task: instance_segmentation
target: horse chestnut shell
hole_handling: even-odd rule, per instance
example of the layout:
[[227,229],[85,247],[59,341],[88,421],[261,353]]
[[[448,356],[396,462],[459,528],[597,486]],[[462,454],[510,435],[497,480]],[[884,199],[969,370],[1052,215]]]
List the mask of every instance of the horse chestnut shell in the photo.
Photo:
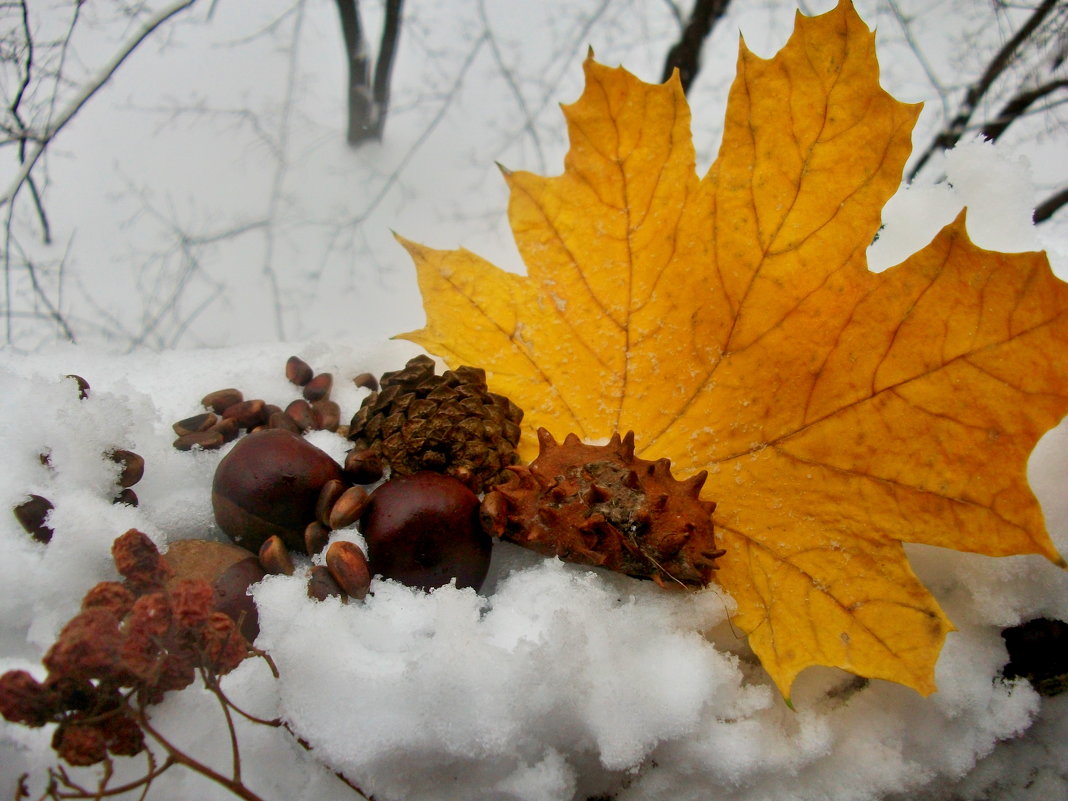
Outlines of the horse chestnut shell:
[[360,529],[366,540],[370,572],[396,580],[406,585],[429,590],[443,586],[455,579],[457,587],[479,589],[488,571],[492,541],[482,530],[479,520],[479,499],[469,488],[453,477],[433,472],[421,472],[391,479],[374,490],[360,522]]
[[249,587],[264,578],[266,574],[256,555],[240,547],[221,542],[192,539],[172,542],[162,557],[174,573],[167,586],[172,589],[181,579],[200,579],[211,583],[215,594],[214,610],[224,613],[240,624],[242,633],[251,644],[259,634],[257,609],[253,600],[247,593]]
[[283,429],[266,429],[248,435],[239,441],[217,466],[212,489],[212,504],[217,523],[234,542],[256,553],[270,536],[278,535],[290,550],[303,549],[305,527],[316,518],[316,506],[321,489],[329,480],[342,478],[341,468],[330,456],[301,437]]

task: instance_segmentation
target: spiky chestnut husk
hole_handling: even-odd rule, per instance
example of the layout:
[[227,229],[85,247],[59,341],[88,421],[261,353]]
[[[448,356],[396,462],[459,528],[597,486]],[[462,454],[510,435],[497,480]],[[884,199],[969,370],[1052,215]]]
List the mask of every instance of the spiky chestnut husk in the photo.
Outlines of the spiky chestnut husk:
[[584,444],[572,433],[560,444],[543,428],[538,431],[540,454],[529,466],[510,466],[508,480],[486,495],[482,505],[481,519],[486,532],[550,556],[556,556],[568,561],[604,567],[633,576],[652,579],[662,586],[706,587],[716,569],[715,560],[725,552],[716,547],[712,519],[715,503],[698,498],[707,475],[704,470],[681,482],[673,478],[668,459],[649,461],[635,457],[633,431],[621,439],[617,432],[605,446]]

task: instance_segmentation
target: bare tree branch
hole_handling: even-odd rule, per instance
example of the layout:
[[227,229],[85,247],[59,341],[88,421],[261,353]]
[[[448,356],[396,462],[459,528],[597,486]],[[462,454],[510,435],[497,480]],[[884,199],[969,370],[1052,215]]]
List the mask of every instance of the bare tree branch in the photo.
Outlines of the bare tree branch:
[[162,25],[176,15],[194,5],[197,0],[182,0],[158,11],[147,20],[136,33],[116,54],[92,80],[88,81],[55,120],[49,124],[45,131],[38,132],[34,138],[36,146],[22,164],[6,192],[0,196],[0,206],[11,202],[29,178],[33,169],[54,138],[78,113],[81,109],[110,79],[129,56]]
[[378,57],[376,61],[373,92],[374,100],[378,108],[376,126],[378,139],[382,136],[390,98],[390,80],[399,37],[403,0],[386,0],[385,15]]
[[1017,50],[1035,31],[1050,13],[1062,0],[1043,0],[1017,32],[1000,48],[987,65],[982,75],[968,89],[954,117],[944,129],[936,135],[914,165],[909,174],[909,181],[913,180],[935,153],[952,148],[960,139],[964,133],[980,101],[990,89],[995,81],[1012,61]]
[[1068,187],[1065,187],[1055,193],[1039,204],[1036,208],[1033,215],[1033,220],[1036,224],[1049,220],[1054,214],[1068,203]]
[[688,91],[700,68],[701,51],[705,40],[718,20],[724,15],[731,0],[695,0],[694,6],[684,27],[679,41],[669,50],[661,79],[666,82],[671,76],[675,69],[679,70],[680,79],[684,92]]
[[358,0],[336,0],[339,13],[349,69],[348,96],[348,123],[347,142],[354,147],[367,140],[381,140],[389,103],[391,74],[399,37],[403,0],[386,0],[383,27],[378,56],[372,76],[371,55],[363,29]]
[[1024,115],[1035,102],[1061,89],[1068,88],[1068,79],[1058,79],[1030,89],[1020,91],[1004,105],[995,118],[984,125],[980,134],[987,139],[994,141],[998,139],[1012,123]]

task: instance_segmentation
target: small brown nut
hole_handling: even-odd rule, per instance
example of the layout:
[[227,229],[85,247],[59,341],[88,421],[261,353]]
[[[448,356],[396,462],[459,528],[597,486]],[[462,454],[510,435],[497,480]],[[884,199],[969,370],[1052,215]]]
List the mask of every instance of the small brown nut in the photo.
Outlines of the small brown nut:
[[266,423],[267,419],[265,402],[261,399],[254,399],[237,403],[230,406],[223,412],[223,419],[234,420],[239,427],[250,430]]
[[264,410],[265,414],[268,419],[272,414],[279,413],[283,411],[280,407],[274,404],[265,404]]
[[371,484],[381,479],[384,472],[384,466],[381,457],[371,449],[359,450],[354,449],[347,454],[343,467],[343,472],[347,479],[355,484]]
[[219,433],[222,437],[224,443],[232,442],[239,434],[239,426],[236,420],[230,419],[221,419],[210,431]]
[[24,529],[36,540],[43,543],[48,543],[54,534],[52,528],[45,524],[45,519],[54,507],[49,500],[39,495],[31,494],[28,501],[14,507],[13,512],[15,516]]
[[332,542],[326,553],[326,562],[327,568],[339,586],[351,597],[361,600],[367,595],[371,580],[371,576],[366,558],[361,550],[355,544],[342,540]]
[[72,379],[77,385],[78,389],[79,399],[83,400],[89,397],[90,384],[85,379],[80,376],[72,374],[67,374],[66,378]]
[[305,386],[302,394],[307,401],[315,401],[328,398],[331,392],[333,379],[331,373],[320,373],[310,380]]
[[200,432],[193,432],[179,436],[173,443],[173,447],[181,451],[187,451],[197,448],[205,450],[212,450],[220,448],[226,441],[224,436],[219,430],[211,430]]
[[134,507],[139,506],[139,500],[135,492],[129,488],[124,488],[114,497],[112,503],[115,504],[122,504]]
[[205,396],[201,402],[204,407],[212,410],[217,414],[222,414],[229,407],[244,400],[243,395],[238,389],[232,388],[227,388],[212,392]]
[[305,386],[313,378],[313,372],[311,367],[305,362],[297,356],[292,356],[287,360],[286,367],[286,376],[291,383],[300,386]]
[[345,528],[352,525],[361,517],[369,502],[369,494],[360,485],[346,489],[334,503],[329,513],[328,524],[331,529],[335,530]]
[[219,420],[218,416],[212,412],[201,413],[176,422],[171,426],[178,436],[205,431],[213,427]]
[[118,479],[119,487],[127,488],[137,484],[144,475],[144,458],[130,450],[118,449],[107,454],[109,458],[120,465],[122,469]]
[[294,571],[293,561],[281,537],[274,535],[265,540],[259,550],[258,558],[263,569],[270,574],[292,575]]
[[364,372],[357,375],[353,378],[353,383],[359,388],[366,388],[373,392],[377,392],[379,388],[379,383],[376,377],[372,373]]
[[336,479],[332,479],[324,484],[319,495],[315,510],[316,519],[324,525],[329,527],[329,520],[331,511],[336,501],[346,490],[346,485],[343,481]]
[[337,431],[340,421],[340,408],[337,403],[329,399],[323,399],[312,402],[311,406],[315,422],[315,428],[319,430]]
[[317,554],[325,548],[328,542],[330,534],[330,529],[318,520],[315,520],[306,527],[304,534],[306,553],[310,556]]
[[212,583],[215,597],[214,608],[226,614],[240,625],[242,633],[251,644],[258,635],[258,612],[254,601],[247,591],[251,585],[263,579],[265,574],[255,553],[228,543],[192,539],[172,542],[163,557],[174,573],[167,586],[185,579],[200,579]]
[[300,428],[294,419],[286,413],[279,411],[270,415],[267,425],[270,428],[282,428],[298,435],[302,433]]
[[307,400],[299,399],[290,403],[284,412],[293,419],[301,432],[309,429],[313,429],[315,424],[315,416],[311,406]]
[[341,587],[328,568],[322,565],[316,565],[311,568],[309,576],[307,592],[308,596],[319,601],[323,601],[329,597],[339,597],[345,600],[345,594]]

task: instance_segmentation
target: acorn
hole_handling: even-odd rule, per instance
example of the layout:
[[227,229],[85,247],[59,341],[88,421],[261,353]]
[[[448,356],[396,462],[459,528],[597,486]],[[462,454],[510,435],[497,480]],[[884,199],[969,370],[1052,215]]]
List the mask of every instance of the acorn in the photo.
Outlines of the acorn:
[[436,472],[420,472],[394,478],[375,488],[360,521],[360,529],[366,540],[370,573],[399,581],[408,586],[431,590],[448,584],[455,579],[456,587],[480,589],[488,571],[492,540],[482,529],[479,520],[479,502],[477,496],[458,479]]
[[316,519],[316,505],[323,486],[329,481],[342,479],[341,468],[330,456],[301,437],[284,429],[264,429],[239,440],[217,466],[212,489],[212,502],[215,518],[221,529],[237,544],[256,552],[270,536],[278,535],[290,550],[303,550],[304,533],[308,524]]
[[174,575],[168,580],[168,588],[183,579],[201,579],[211,583],[215,592],[214,610],[221,611],[240,624],[242,633],[251,644],[259,633],[257,610],[253,599],[246,593],[249,587],[264,578],[266,574],[256,554],[235,545],[215,541],[191,539],[172,542],[163,557],[172,570]]

